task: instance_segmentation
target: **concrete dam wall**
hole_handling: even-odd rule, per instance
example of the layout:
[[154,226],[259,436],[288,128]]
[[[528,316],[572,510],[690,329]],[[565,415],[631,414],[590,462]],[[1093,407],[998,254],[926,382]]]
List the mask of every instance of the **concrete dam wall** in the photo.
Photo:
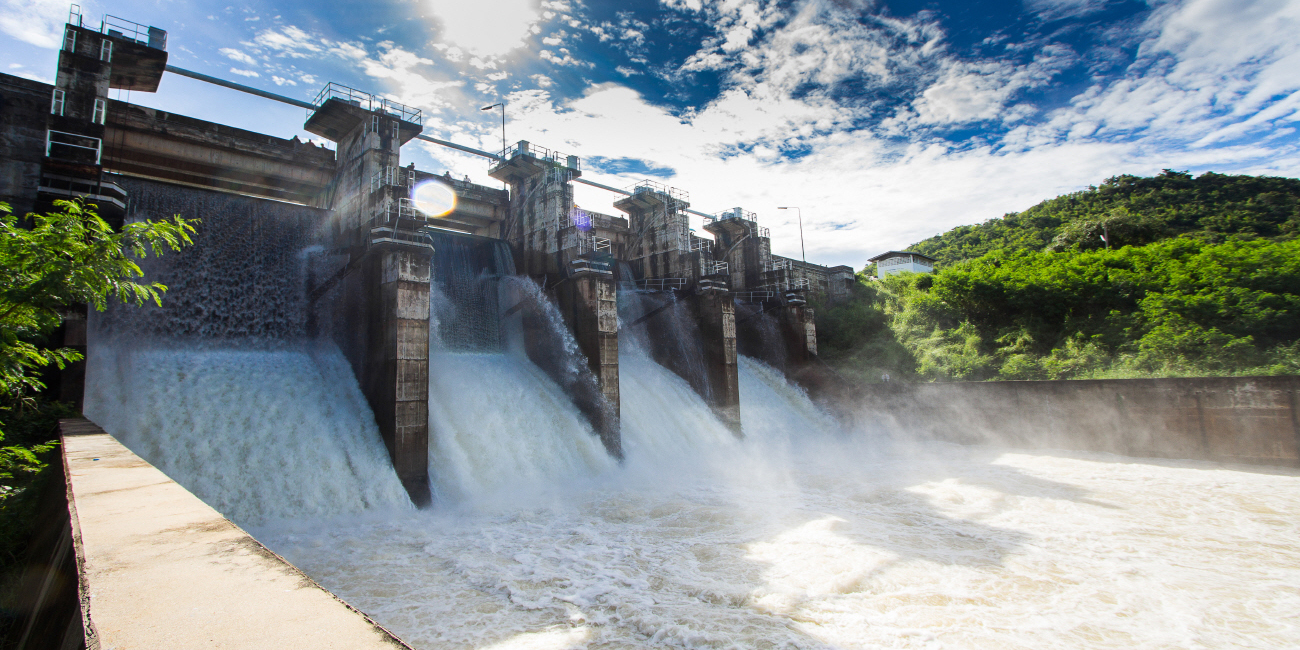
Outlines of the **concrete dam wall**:
[[1129,456],[1192,459],[1300,466],[1300,376],[1252,377],[983,382],[910,384],[886,383],[845,389],[831,398],[867,428],[891,428],[901,433],[965,444],[988,444],[1025,449],[1058,449],[1107,452]]

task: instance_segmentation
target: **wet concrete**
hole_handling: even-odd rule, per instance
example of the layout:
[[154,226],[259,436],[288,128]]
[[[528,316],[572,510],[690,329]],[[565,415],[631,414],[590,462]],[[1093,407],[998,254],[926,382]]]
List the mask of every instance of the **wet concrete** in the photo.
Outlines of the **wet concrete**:
[[333,595],[89,421],[68,419],[61,423],[72,534],[77,556],[79,588],[88,647],[135,648],[407,648],[399,639]]

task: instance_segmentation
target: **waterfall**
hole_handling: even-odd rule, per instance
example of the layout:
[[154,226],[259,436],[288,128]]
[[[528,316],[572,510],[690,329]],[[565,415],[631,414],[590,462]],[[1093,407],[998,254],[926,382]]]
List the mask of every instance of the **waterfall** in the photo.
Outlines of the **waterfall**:
[[771,303],[756,302],[749,303],[737,301],[735,305],[735,315],[737,332],[738,352],[743,355],[752,357],[778,370],[785,370],[788,357],[786,341],[782,333],[778,317],[780,308]]
[[188,349],[129,345],[123,340],[96,336],[87,363],[85,414],[125,445],[239,525],[250,526],[277,519],[333,516],[375,509],[413,508],[394,472],[371,413],[346,361],[336,349]]
[[645,292],[632,290],[619,292],[620,337],[646,351],[654,360],[683,378],[702,395],[710,395],[712,387],[707,378],[707,370],[704,364],[704,345],[689,301],[681,299],[674,291]]
[[443,299],[437,302],[440,311],[436,314],[441,342],[446,349],[472,351],[496,351],[501,349],[499,284],[501,276],[513,274],[513,263],[509,255],[508,246],[503,256],[501,248],[506,247],[505,242],[433,231],[432,236],[436,253],[433,257],[432,278]]
[[[600,475],[617,467],[586,420],[574,405],[572,395],[579,390],[596,390],[595,382],[555,306],[533,280],[506,275],[484,283],[482,271],[477,277],[465,266],[481,262],[482,257],[455,256],[435,268],[447,276],[431,279],[429,401],[431,482],[439,502],[451,507],[476,507],[515,502]],[[466,324],[464,305],[488,305],[476,317],[492,314],[500,343],[490,352],[467,350],[455,328]],[[513,271],[505,245],[492,250],[497,270]],[[441,320],[449,314],[454,320],[451,326]]]
[[699,457],[735,452],[741,443],[717,418],[696,391],[683,379],[654,361],[635,338],[620,342],[620,372],[623,443],[628,462],[635,465],[672,463]]

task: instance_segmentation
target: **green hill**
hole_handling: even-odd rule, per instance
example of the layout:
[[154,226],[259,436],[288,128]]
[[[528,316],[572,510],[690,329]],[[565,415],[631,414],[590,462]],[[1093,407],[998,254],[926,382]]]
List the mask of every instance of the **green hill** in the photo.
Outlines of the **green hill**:
[[1285,238],[1300,234],[1300,179],[1207,173],[1195,178],[1184,172],[1168,170],[1152,178],[1123,175],[1109,178],[1100,186],[1046,200],[1022,212],[1013,213],[975,225],[958,227],[915,244],[910,249],[935,257],[941,267],[998,250],[1092,250],[1106,246],[1099,236],[1108,231],[1113,247],[1144,244],[1170,237],[1190,237],[1217,244],[1228,239]]
[[1300,373],[1300,213],[1300,179],[1205,174],[1199,177],[1167,170],[1157,177],[1116,176],[1095,188],[1047,200],[1027,210],[973,226],[958,227],[911,247],[939,259],[934,275],[903,274],[875,282],[863,275],[849,302],[819,309],[817,326],[822,357],[845,373],[872,382],[887,373],[897,380],[1049,379]]

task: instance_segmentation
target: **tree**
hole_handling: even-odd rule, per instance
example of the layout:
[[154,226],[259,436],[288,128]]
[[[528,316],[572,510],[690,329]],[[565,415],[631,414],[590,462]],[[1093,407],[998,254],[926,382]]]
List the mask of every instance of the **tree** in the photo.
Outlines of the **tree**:
[[28,214],[32,227],[24,227],[7,204],[0,203],[0,394],[12,405],[21,403],[29,393],[44,388],[35,372],[52,363],[60,368],[81,358],[79,353],[69,349],[49,349],[38,342],[62,323],[61,310],[76,304],[87,304],[102,312],[111,299],[142,306],[146,301],[161,305],[161,295],[168,288],[161,284],[136,282],[143,274],[136,261],[151,252],[156,255],[191,244],[196,220],[172,219],[127,224],[117,233],[89,207],[79,201],[55,201],[60,211],[42,215]]
[[73,349],[48,347],[47,336],[62,324],[64,310],[80,303],[102,311],[111,300],[139,306],[149,301],[159,305],[167,286],[137,281],[144,275],[135,261],[151,253],[157,255],[191,244],[195,221],[179,218],[128,224],[118,233],[80,200],[55,202],[56,212],[17,218],[8,205],[0,202],[0,446],[0,470],[0,570],[17,559],[29,531],[35,501],[30,491],[45,465],[41,456],[53,446],[49,441],[57,417],[73,414],[70,406],[54,403],[37,408],[36,394],[44,387],[38,372],[51,365],[61,368],[83,357]]

